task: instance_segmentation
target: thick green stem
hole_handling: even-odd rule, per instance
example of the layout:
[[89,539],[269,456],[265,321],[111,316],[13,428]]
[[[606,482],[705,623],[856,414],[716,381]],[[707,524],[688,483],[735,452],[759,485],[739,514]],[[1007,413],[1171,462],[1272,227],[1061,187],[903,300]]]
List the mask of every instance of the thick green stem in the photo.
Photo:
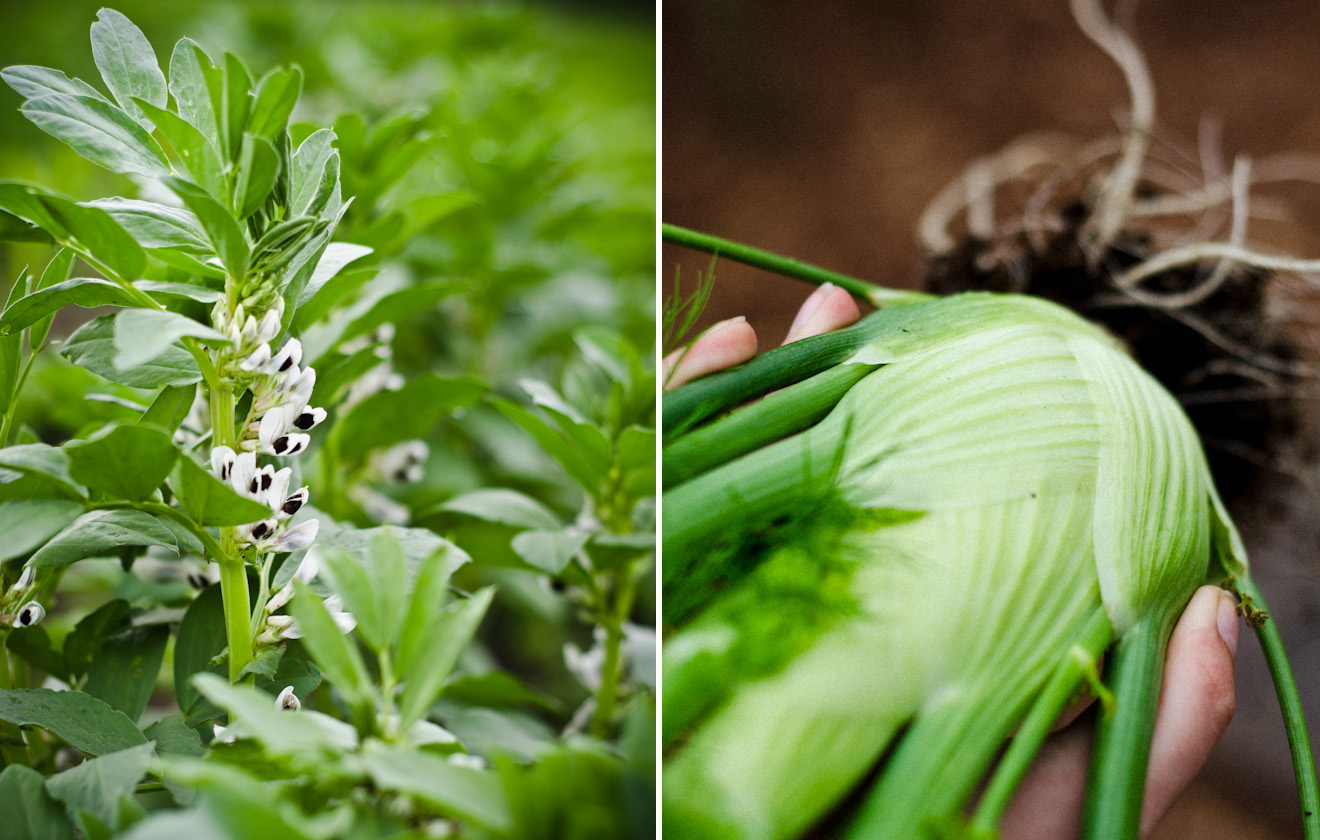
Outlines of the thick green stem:
[[632,563],[627,563],[615,572],[614,602],[606,612],[605,658],[603,663],[601,684],[597,693],[596,707],[591,726],[592,736],[603,739],[607,737],[614,712],[622,669],[621,648],[623,637],[623,625],[631,611],[634,589],[631,577]]
[[1085,840],[1138,840],[1150,750],[1168,640],[1174,616],[1146,615],[1118,641],[1108,667],[1115,699],[1113,714],[1101,714],[1096,730],[1083,813],[1081,837]]
[[665,448],[663,455],[663,478],[665,490],[675,487],[713,468],[812,425],[828,414],[849,389],[878,366],[858,364],[846,364],[827,370],[679,438]]
[[1062,712],[1076,695],[1088,669],[1093,668],[1112,639],[1113,630],[1106,614],[1100,610],[1091,619],[1078,638],[1068,657],[1060,665],[1024,720],[1012,742],[997,766],[971,822],[971,837],[993,837],[999,822],[1013,795]]
[[[1320,785],[1317,781],[1316,766],[1299,694],[1276,623],[1266,615],[1264,619],[1252,622],[1266,659],[1279,701],[1290,746],[1303,818],[1305,840],[1317,840],[1320,836]],[[1239,592],[1251,600],[1256,608],[1264,611],[1267,605],[1251,577],[1241,576],[1237,582]]]
[[661,231],[664,241],[723,257],[752,266],[818,285],[832,283],[878,307],[890,304],[914,301],[929,298],[928,294],[915,291],[889,289],[846,275],[834,272],[756,248],[669,224],[664,224]]
[[220,578],[225,618],[230,681],[237,683],[244,668],[253,660],[253,647],[249,629],[251,606],[245,565],[240,561],[231,561],[220,565]]
[[[220,562],[220,579],[225,616],[226,634],[229,651],[229,674],[231,682],[237,682],[242,671],[253,658],[253,645],[251,627],[252,610],[245,566],[241,557],[236,555],[235,548],[237,544],[236,529],[232,527],[221,528],[221,549],[227,560]],[[211,390],[210,399],[213,440],[215,446],[223,445],[232,447],[235,441],[234,413],[235,409],[232,385],[226,381],[221,381]]]

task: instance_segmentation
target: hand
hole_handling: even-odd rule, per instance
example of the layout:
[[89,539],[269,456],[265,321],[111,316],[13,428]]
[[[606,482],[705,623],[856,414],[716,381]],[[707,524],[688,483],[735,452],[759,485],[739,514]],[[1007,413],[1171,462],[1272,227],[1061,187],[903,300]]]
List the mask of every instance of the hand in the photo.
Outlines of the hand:
[[[1202,766],[1231,719],[1235,704],[1233,667],[1240,628],[1234,600],[1228,592],[1213,586],[1203,586],[1195,592],[1170,638],[1155,725],[1141,823],[1141,835],[1147,837]],[[1092,732],[1089,721],[1080,720],[1057,731],[1046,742],[1011,803],[1001,825],[1003,840],[1054,840],[1076,836],[1080,819]],[[678,351],[665,358],[666,390],[753,358],[758,347],[755,333],[742,317],[720,322],[701,335],[686,352]],[[850,294],[829,284],[816,290],[802,306],[784,343],[847,326],[861,317]]]

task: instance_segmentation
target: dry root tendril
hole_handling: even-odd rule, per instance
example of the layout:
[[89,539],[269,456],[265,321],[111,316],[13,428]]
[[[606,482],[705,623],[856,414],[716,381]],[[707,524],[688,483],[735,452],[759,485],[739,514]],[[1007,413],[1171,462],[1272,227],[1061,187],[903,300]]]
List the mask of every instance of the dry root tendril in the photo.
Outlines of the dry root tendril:
[[[972,163],[964,174],[934,199],[921,222],[921,236],[931,256],[925,288],[943,294],[977,290],[1033,294],[1063,304],[1111,330],[1151,374],[1180,399],[1205,442],[1224,442],[1209,453],[1217,485],[1229,495],[1247,493],[1262,470],[1261,459],[1242,454],[1295,451],[1300,429],[1299,402],[1320,377],[1320,369],[1304,361],[1297,342],[1280,324],[1270,298],[1280,281],[1300,276],[1311,289],[1317,285],[1308,274],[1320,274],[1320,260],[1300,260],[1253,251],[1247,243],[1247,222],[1252,217],[1251,186],[1281,180],[1320,181],[1320,162],[1289,154],[1252,163],[1240,156],[1227,172],[1219,152],[1217,126],[1202,126],[1199,174],[1188,164],[1194,157],[1174,155],[1151,136],[1154,97],[1144,63],[1131,40],[1103,16],[1098,0],[1073,0],[1074,14],[1085,31],[1121,66],[1133,101],[1132,121],[1120,138],[1082,144],[1047,135],[1024,137],[998,153]],[[1269,471],[1294,473],[1297,463],[1273,462]],[[965,234],[951,232],[960,216]]]

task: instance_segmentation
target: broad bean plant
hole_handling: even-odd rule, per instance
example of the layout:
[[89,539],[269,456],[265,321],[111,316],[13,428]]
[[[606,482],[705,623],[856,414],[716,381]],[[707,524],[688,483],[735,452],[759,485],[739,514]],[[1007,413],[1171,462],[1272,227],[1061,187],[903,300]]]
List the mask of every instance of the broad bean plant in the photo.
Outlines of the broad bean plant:
[[[14,65],[1,73],[31,123],[92,163],[137,182],[133,196],[69,197],[28,182],[0,181],[0,239],[48,245],[46,263],[17,273],[0,318],[0,635],[6,660],[0,670],[0,811],[11,836],[154,838],[192,832],[201,837],[630,837],[654,832],[654,632],[636,600],[654,581],[655,383],[650,335],[639,344],[603,327],[574,327],[565,364],[495,374],[471,363],[436,371],[400,330],[445,299],[471,298],[475,333],[491,331],[511,298],[446,278],[428,279],[407,245],[462,207],[482,205],[481,190],[411,199],[400,206],[396,185],[435,149],[436,112],[339,117],[329,129],[292,120],[305,80],[295,65],[255,75],[234,54],[212,55],[185,37],[162,64],[145,35],[123,14],[103,8],[91,27],[91,49],[105,89],[52,68]],[[30,374],[50,367],[87,370],[114,413],[57,440],[21,420]],[[579,643],[528,650],[562,675],[554,691],[528,684],[500,665],[502,645],[491,621],[523,621],[529,604],[577,623]],[[479,459],[482,450],[514,452],[536,467],[490,469],[506,486],[428,485],[427,469]],[[438,446],[436,426],[454,427]]]

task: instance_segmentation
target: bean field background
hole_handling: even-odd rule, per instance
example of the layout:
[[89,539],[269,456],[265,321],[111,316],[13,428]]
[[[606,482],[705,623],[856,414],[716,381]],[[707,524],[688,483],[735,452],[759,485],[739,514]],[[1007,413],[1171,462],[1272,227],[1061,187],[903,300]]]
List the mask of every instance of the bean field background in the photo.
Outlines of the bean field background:
[[[655,835],[655,33],[652,7],[483,3],[334,3],[70,2],[6,6],[0,45],[8,85],[0,89],[0,291],[9,295],[0,326],[0,636],[6,656],[0,693],[0,832],[6,837],[643,838]],[[78,120],[112,126],[113,149],[68,127]],[[160,69],[143,64],[143,35]],[[183,75],[203,81],[187,98]]]

